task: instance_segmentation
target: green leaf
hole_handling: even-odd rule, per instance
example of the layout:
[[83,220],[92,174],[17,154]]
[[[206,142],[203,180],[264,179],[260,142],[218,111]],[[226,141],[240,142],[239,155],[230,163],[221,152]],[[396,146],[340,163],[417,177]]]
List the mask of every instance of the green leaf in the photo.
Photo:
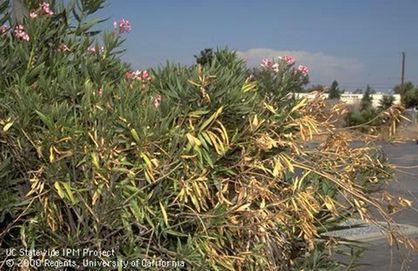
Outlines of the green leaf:
[[223,109],[222,105],[211,117],[204,122],[203,123],[200,127],[199,131],[201,132],[202,131],[214,121],[219,115],[222,111]]
[[51,119],[42,113],[36,110],[35,111],[36,113],[40,118],[44,124],[46,124],[49,129],[53,129],[53,123]]
[[62,182],[61,184],[63,185],[66,193],[71,202],[71,203],[75,204],[76,202],[75,197],[74,199],[74,195],[72,191],[71,186],[69,182]]

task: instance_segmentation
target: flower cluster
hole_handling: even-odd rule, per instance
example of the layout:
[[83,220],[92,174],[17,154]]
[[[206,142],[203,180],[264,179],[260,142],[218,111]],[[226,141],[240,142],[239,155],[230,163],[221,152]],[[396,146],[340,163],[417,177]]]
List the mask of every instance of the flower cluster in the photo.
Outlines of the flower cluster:
[[57,50],[60,52],[66,52],[70,51],[70,48],[65,44],[63,43],[59,45]]
[[146,80],[150,80],[150,76],[148,72],[149,71],[143,70],[144,71],[137,70],[135,71],[130,71],[126,72],[125,77],[128,79],[144,81]]
[[43,2],[40,7],[41,7],[42,11],[46,14],[50,16],[54,15],[54,13],[50,8],[49,3],[45,2]]
[[105,48],[104,50],[104,46],[103,46],[96,48],[96,46],[92,46],[87,49],[88,52],[96,54],[96,53],[100,54],[104,52]]
[[267,58],[264,58],[262,61],[261,66],[266,69],[272,70],[276,72],[280,71],[279,70],[279,64],[274,62],[275,61]]
[[274,61],[270,59],[266,58],[265,57],[262,61],[261,66],[264,68],[271,69],[274,64]]
[[[261,67],[262,67],[269,70],[273,70],[275,72],[279,72],[280,62],[276,62],[272,59],[264,58],[261,63]],[[283,63],[288,66],[290,66],[294,65],[295,61],[296,61],[294,57],[292,56],[283,56],[278,59]],[[308,76],[309,71],[308,67],[301,65],[299,65],[297,69],[293,69],[294,73],[296,74],[300,74],[304,76]]]
[[309,71],[308,67],[301,65],[299,65],[297,69],[298,72],[305,76],[308,75]]
[[16,26],[14,30],[14,34],[16,38],[21,39],[19,40],[29,41],[30,39],[29,35],[24,31],[24,29],[23,25],[20,25],[20,24]]
[[295,62],[295,58],[292,56],[283,56],[279,58],[279,59],[283,61],[287,64],[289,65],[293,65]]
[[131,25],[129,21],[125,19],[121,19],[118,21],[114,21],[113,25],[115,30],[119,32],[120,34],[123,33],[127,33],[131,31],[132,29]]
[[29,14],[30,18],[33,19],[37,18],[39,14],[37,13],[41,12],[46,15],[50,16],[54,15],[54,13],[51,8],[49,3],[45,2],[44,2],[40,4],[39,9],[35,11],[31,11]]
[[158,108],[160,106],[162,98],[160,94],[158,94],[152,98],[153,100],[153,104],[155,108]]

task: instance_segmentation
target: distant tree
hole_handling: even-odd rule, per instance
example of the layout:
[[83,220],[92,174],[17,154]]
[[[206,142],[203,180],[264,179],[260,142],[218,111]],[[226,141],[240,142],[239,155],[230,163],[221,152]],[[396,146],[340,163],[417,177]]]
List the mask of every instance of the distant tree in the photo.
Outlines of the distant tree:
[[380,100],[379,105],[379,109],[381,110],[385,110],[391,107],[394,103],[395,99],[393,95],[386,95]]
[[201,50],[199,55],[194,55],[194,56],[196,59],[196,63],[201,65],[203,66],[207,64],[211,65],[214,56],[213,49],[209,48],[205,48],[207,49]]
[[404,95],[406,93],[416,88],[412,82],[409,81],[403,84],[405,85],[402,86],[400,85],[396,85],[393,90],[396,94]]
[[402,87],[399,85],[395,86],[394,91],[396,93],[401,95],[401,100],[404,106],[408,108],[410,107],[414,107],[418,106],[418,88],[411,82],[406,82]]
[[368,85],[364,94],[363,95],[361,102],[361,111],[370,109],[371,107],[372,109],[372,98],[371,93],[372,95],[372,90],[369,85]]
[[417,107],[418,105],[418,88],[414,88],[406,92],[402,97],[402,103],[408,108],[413,107]]
[[327,98],[332,99],[340,99],[341,93],[340,95],[340,91],[338,87],[338,82],[335,80],[334,80],[331,85],[329,91],[329,97]]
[[374,94],[377,92],[375,90],[370,87],[370,85],[367,85],[366,88],[366,92],[368,92],[370,94]]
[[363,92],[363,90],[361,89],[357,89],[352,93],[357,94],[362,94]]

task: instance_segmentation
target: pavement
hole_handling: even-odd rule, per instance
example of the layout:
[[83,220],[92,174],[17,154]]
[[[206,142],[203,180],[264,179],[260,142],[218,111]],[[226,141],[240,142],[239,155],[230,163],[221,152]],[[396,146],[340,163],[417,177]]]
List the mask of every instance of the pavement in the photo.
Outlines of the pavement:
[[[405,142],[392,144],[388,143],[383,143],[382,148],[392,163],[397,166],[395,174],[395,180],[387,185],[387,190],[394,195],[404,197],[412,201],[412,208],[404,210],[396,214],[394,218],[397,223],[418,229],[418,146],[415,141],[410,140]],[[386,239],[381,238],[370,243],[361,261],[370,265],[359,268],[360,271],[386,271],[405,270],[418,271],[418,251],[408,251],[404,249],[399,250],[395,247],[390,247]],[[418,234],[413,230],[408,234],[418,245]],[[409,232],[401,231],[407,234]]]
[[[396,165],[395,180],[387,185],[386,190],[396,197],[400,196],[408,199],[412,201],[412,207],[395,214],[393,217],[397,224],[398,229],[413,240],[418,247],[418,149],[418,145],[415,141],[409,140],[401,143],[381,143],[382,149],[387,155],[391,163]],[[357,227],[336,233],[332,233],[329,235],[337,235],[353,241],[361,241],[366,249],[360,261],[360,266],[354,269],[358,271],[392,271],[405,270],[418,271],[418,250],[412,251],[401,248],[390,246],[387,239],[376,226],[364,224],[362,221],[353,219],[347,223],[354,225],[362,225],[362,227]]]

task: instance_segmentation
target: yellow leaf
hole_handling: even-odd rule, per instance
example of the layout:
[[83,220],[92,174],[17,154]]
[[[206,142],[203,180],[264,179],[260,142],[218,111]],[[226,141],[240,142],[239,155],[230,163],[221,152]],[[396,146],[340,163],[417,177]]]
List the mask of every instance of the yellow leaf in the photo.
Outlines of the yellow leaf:
[[214,121],[219,115],[222,111],[223,109],[222,105],[215,113],[204,122],[203,123],[200,128],[199,131],[202,131]]
[[3,131],[6,132],[9,130],[14,123],[13,121],[8,123],[3,127]]
[[278,177],[280,172],[282,172],[283,168],[283,166],[280,162],[279,159],[275,159],[275,161],[273,171],[273,175],[274,177]]
[[68,197],[73,204],[77,203],[76,202],[69,182],[63,182],[61,183],[64,187],[65,191],[68,196]]
[[99,164],[99,160],[97,154],[95,153],[93,153],[91,154],[92,160],[93,165],[97,168],[100,168]]
[[187,133],[186,136],[188,140],[192,147],[193,146],[200,146],[202,144],[199,139],[195,137],[189,133]]
[[229,145],[229,137],[226,129],[223,124],[219,121],[217,121],[217,122],[221,128],[222,132],[222,134],[221,132],[222,137],[227,145]]
[[249,208],[251,204],[252,203],[247,203],[241,206],[237,209],[236,210],[237,212],[242,211],[247,211],[248,208],[249,210]]
[[210,138],[212,143],[215,148],[216,152],[220,155],[222,155],[224,153],[225,149],[222,143],[222,142],[213,132],[209,131],[207,133]]
[[305,98],[303,99],[301,99],[299,103],[295,106],[293,107],[289,113],[292,113],[304,106],[306,105],[308,100]]
[[255,115],[252,122],[252,127],[255,128],[257,127],[259,123],[257,115]]
[[271,112],[275,114],[276,113],[276,109],[272,106],[266,103],[264,103],[265,108],[269,110]]
[[55,159],[54,156],[54,152],[53,147],[52,145],[49,149],[50,154],[49,159],[51,163],[53,163]]
[[135,129],[131,129],[130,131],[132,136],[138,144],[139,142],[140,144],[140,139],[136,130]]
[[56,189],[59,196],[63,199],[65,196],[65,194],[61,187],[59,182],[57,180],[54,184],[54,186]]
[[245,82],[242,88],[242,90],[244,93],[247,92],[251,91],[255,89],[257,85],[257,82],[255,81],[251,82]]
[[151,160],[149,158],[145,153],[141,152],[140,155],[143,159],[144,160],[146,165],[148,169],[152,170],[153,168],[153,164]]
[[163,216],[164,221],[167,227],[169,226],[168,221],[168,217],[165,209],[161,201],[159,202],[160,206]]
[[292,163],[290,162],[290,158],[285,154],[280,154],[281,160],[285,163],[288,168],[290,172],[294,173],[294,167]]

